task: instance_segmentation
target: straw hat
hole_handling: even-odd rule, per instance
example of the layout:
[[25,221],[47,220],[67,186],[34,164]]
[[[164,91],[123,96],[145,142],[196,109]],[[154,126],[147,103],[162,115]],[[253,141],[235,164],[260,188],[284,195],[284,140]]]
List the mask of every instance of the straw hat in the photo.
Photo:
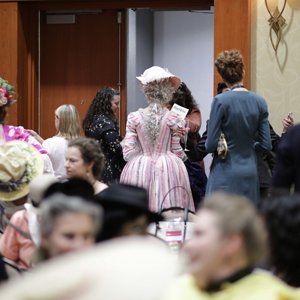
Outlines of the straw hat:
[[153,81],[158,81],[163,79],[170,78],[173,84],[177,89],[182,81],[175,75],[168,71],[168,69],[157,66],[152,66],[144,71],[142,75],[136,77],[143,85],[147,84]]
[[19,199],[25,196],[29,193],[29,182],[35,177],[42,174],[43,170],[43,161],[39,152],[29,144],[25,142],[14,140],[6,143],[0,146],[0,201],[11,201]]

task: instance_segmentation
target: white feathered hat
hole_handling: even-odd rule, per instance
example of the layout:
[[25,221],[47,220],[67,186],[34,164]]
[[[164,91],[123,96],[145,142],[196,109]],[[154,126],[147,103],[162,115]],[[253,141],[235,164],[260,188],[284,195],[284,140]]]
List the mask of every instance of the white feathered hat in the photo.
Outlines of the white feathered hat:
[[176,88],[180,85],[181,81],[179,78],[170,72],[169,73],[168,69],[157,66],[152,66],[144,71],[142,75],[136,77],[143,85],[147,84],[153,81],[158,81],[167,78],[171,78],[173,84]]

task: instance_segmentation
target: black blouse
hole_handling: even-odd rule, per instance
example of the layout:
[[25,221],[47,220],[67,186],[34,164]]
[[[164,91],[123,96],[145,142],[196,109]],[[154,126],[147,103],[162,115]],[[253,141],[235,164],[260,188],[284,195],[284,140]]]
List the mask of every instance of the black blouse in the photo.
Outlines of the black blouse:
[[109,184],[113,183],[118,182],[123,168],[125,164],[123,157],[122,148],[120,142],[121,142],[121,138],[119,134],[119,129],[117,123],[111,118],[104,115],[100,115],[95,117],[91,126],[85,133],[87,137],[92,137],[99,141],[106,159],[105,166],[104,170],[102,174],[102,181]]

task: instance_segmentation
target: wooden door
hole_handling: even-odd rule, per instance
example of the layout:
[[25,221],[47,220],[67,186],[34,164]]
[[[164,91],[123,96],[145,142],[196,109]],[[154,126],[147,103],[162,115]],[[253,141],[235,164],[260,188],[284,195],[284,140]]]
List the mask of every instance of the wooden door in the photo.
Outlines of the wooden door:
[[114,88],[118,88],[119,76],[119,36],[118,11],[114,10],[103,10],[96,13],[88,12],[76,13],[76,20],[74,24],[47,24],[46,12],[41,14],[40,42],[40,133],[43,138],[47,138],[55,134],[54,121],[54,110],[59,106],[63,104],[74,104],[79,111],[80,116],[82,120],[97,90],[104,86],[110,86]]

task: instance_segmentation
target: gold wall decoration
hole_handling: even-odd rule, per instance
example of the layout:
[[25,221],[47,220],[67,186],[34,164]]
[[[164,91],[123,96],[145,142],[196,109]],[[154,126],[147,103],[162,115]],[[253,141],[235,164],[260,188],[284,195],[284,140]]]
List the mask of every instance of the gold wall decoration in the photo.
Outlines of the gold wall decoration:
[[265,5],[270,15],[270,17],[268,21],[270,26],[269,35],[272,46],[275,52],[277,52],[278,47],[282,37],[282,30],[286,24],[286,20],[285,19],[282,15],[285,9],[287,0],[284,0],[283,6],[281,10],[280,11],[277,5],[272,13],[271,11],[269,3],[267,3],[271,0],[265,0]]

